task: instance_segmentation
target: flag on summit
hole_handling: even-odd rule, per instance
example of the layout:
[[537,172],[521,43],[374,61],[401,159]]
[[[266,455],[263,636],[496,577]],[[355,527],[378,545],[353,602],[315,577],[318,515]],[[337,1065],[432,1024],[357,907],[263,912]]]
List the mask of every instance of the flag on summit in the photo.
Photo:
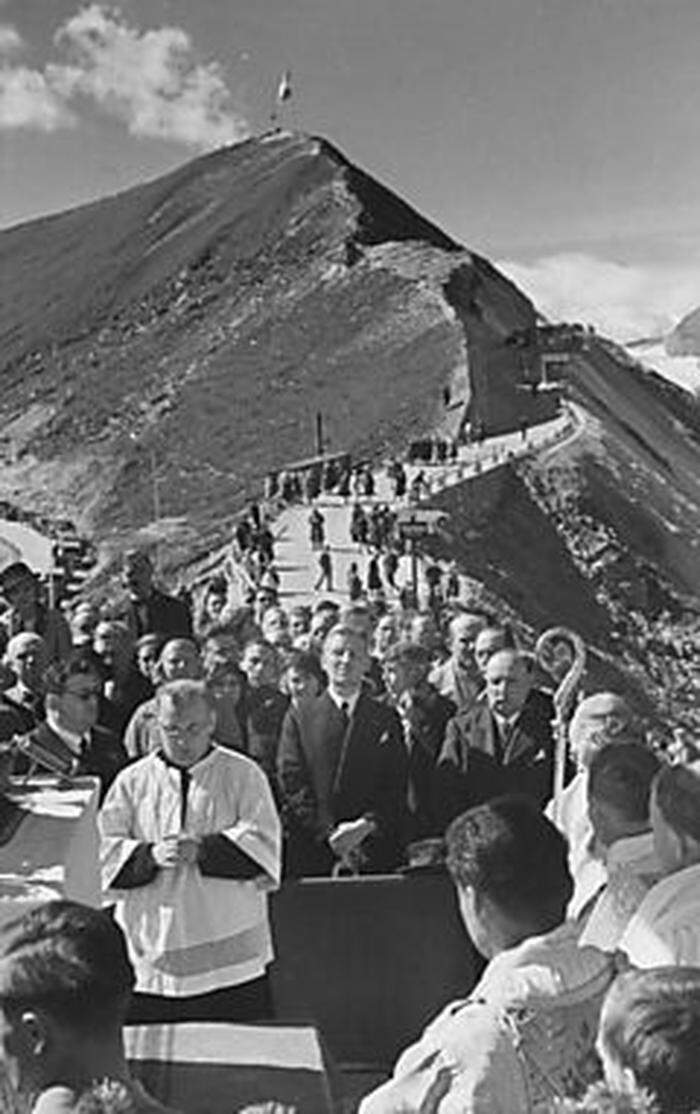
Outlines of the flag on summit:
[[290,99],[292,94],[291,81],[291,74],[289,70],[285,70],[280,79],[277,92],[277,99],[278,103],[282,103]]

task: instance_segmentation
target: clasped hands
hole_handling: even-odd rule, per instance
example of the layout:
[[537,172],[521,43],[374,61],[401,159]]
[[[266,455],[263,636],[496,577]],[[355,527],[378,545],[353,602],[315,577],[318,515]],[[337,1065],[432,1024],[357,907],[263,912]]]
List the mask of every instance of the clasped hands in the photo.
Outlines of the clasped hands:
[[328,836],[328,843],[336,857],[341,860],[349,860],[359,849],[364,840],[376,830],[376,824],[374,820],[364,816],[353,820],[340,822]]
[[153,845],[151,851],[154,860],[157,866],[163,869],[171,869],[184,865],[192,865],[196,863],[200,841],[194,836],[184,833],[168,836]]

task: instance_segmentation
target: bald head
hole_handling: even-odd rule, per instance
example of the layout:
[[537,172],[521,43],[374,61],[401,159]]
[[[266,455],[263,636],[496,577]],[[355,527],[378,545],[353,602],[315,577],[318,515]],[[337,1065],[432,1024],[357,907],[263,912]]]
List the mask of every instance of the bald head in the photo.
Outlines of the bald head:
[[493,654],[487,662],[485,673],[487,700],[492,711],[504,718],[509,719],[519,714],[523,707],[532,686],[532,661],[528,656],[514,649],[503,649]]
[[202,758],[210,748],[215,724],[216,716],[212,695],[204,682],[190,679],[181,679],[164,684],[156,695],[156,711],[162,749],[171,762],[182,767],[189,767]]
[[641,733],[633,730],[634,716],[630,707],[623,697],[613,692],[599,692],[584,698],[577,707],[569,725],[569,739],[572,755],[581,768],[588,768],[595,754],[605,745],[612,742],[637,741],[641,740]]

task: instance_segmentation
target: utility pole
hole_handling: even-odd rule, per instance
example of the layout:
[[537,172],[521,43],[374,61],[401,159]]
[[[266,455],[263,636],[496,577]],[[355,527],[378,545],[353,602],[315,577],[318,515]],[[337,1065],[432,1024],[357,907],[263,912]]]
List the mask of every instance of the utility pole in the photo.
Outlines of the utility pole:
[[418,561],[417,544],[415,538],[410,538],[411,575],[413,600],[414,609],[418,607]]
[[149,456],[152,486],[153,517],[155,522],[159,521],[161,514],[159,488],[157,473],[157,463],[155,449],[149,449]]

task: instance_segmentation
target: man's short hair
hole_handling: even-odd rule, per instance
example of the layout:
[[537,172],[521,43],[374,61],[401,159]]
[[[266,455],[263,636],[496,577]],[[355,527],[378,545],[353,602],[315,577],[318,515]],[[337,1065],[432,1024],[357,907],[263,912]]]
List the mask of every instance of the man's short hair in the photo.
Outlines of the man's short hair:
[[700,843],[700,761],[687,765],[663,765],[656,777],[653,788],[657,804],[667,824],[680,834]]
[[191,706],[195,702],[203,702],[211,711],[215,711],[215,704],[210,689],[205,681],[185,678],[181,678],[164,683],[159,687],[155,695],[156,713],[159,714],[165,701],[169,701],[178,711]]
[[458,888],[472,887],[478,897],[486,897],[513,919],[539,925],[542,931],[548,931],[561,923],[573,891],[573,883],[568,864],[568,847],[565,839],[528,797],[512,795],[499,797],[469,810],[453,821],[446,832],[448,870]]
[[311,620],[311,609],[308,605],[300,604],[294,606],[289,609],[289,614],[290,622],[293,617],[298,617],[302,619],[308,628]]
[[619,1065],[630,1070],[638,1087],[647,1091],[660,1110],[681,1114],[697,1111],[700,1094],[700,968],[663,967],[651,970],[631,971],[619,976],[608,993],[601,1015],[600,1041],[608,1055]]
[[340,606],[334,601],[327,599],[321,599],[313,605],[313,615],[317,615],[321,612],[332,612],[336,615],[338,615],[340,611]]
[[0,574],[0,592],[3,593],[11,592],[21,585],[29,582],[36,583],[38,578],[25,562],[17,561],[5,567]]
[[3,974],[1,1004],[5,1011],[22,1011],[26,1009],[43,1009],[71,1029],[88,1034],[108,1032],[123,1023],[135,980],[123,933],[108,913],[69,901],[53,901],[35,909],[0,929],[0,970]]
[[414,670],[427,672],[430,668],[433,659],[429,651],[424,647],[408,640],[401,640],[390,645],[384,653],[381,660],[383,665],[402,664]]
[[660,768],[659,760],[652,751],[636,743],[611,743],[601,748],[593,757],[588,774],[588,796],[612,807],[619,816],[629,823],[643,823],[649,819],[649,807],[652,783]]
[[90,647],[80,647],[71,651],[65,659],[51,664],[46,672],[45,679],[47,695],[62,695],[70,677],[80,675],[93,675],[102,681],[104,675],[104,666],[100,659]]
[[517,644],[513,630],[508,622],[501,624],[490,624],[482,628],[477,635],[475,640],[486,634],[499,636],[502,640],[502,644],[501,649],[517,649]]
[[21,646],[25,647],[31,645],[39,647],[45,651],[47,650],[45,639],[40,635],[33,632],[22,631],[9,638],[5,650],[5,660],[9,661]]
[[332,638],[338,637],[342,637],[356,640],[362,643],[363,647],[367,650],[369,645],[369,633],[358,626],[352,625],[345,623],[337,623],[326,633],[323,643],[323,649],[324,653]]
[[285,673],[291,669],[295,670],[305,677],[313,677],[318,681],[321,688],[326,688],[327,678],[316,653],[294,648],[287,653],[285,657],[284,669]]
[[148,632],[139,637],[135,645],[135,649],[137,653],[143,649],[152,647],[158,657],[164,645],[166,640],[163,635],[155,632]]

